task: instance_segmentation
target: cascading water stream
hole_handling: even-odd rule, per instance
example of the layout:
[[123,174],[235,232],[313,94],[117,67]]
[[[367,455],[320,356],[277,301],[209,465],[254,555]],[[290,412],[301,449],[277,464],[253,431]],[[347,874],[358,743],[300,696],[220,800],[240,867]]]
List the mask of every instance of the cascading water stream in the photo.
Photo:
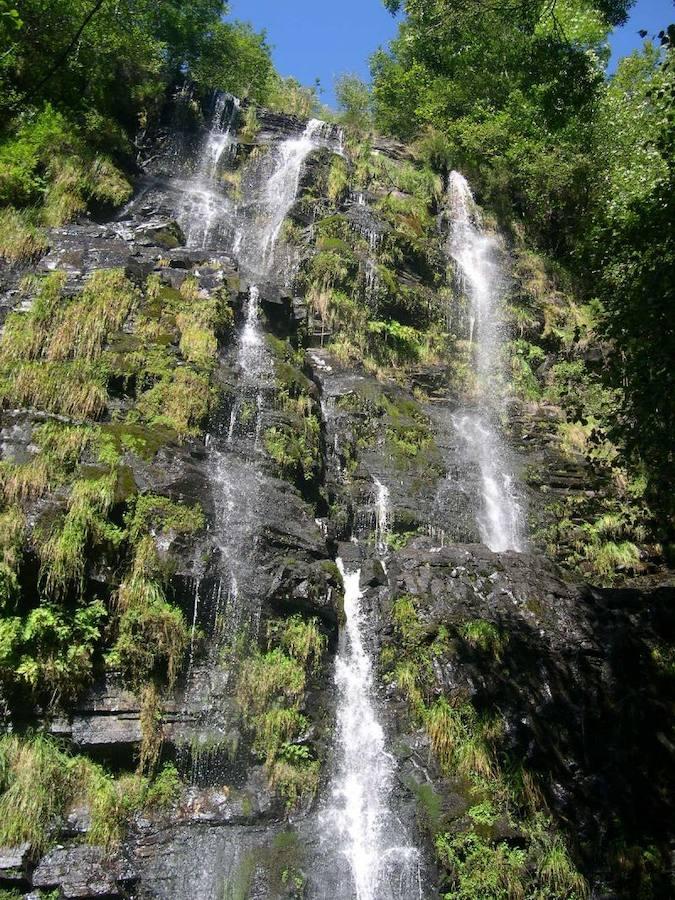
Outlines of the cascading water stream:
[[302,134],[284,141],[265,159],[256,175],[257,183],[245,198],[241,206],[238,226],[234,243],[234,251],[243,270],[261,281],[269,275],[274,265],[274,252],[286,217],[297,196],[303,166],[309,154],[318,147],[327,144],[322,136],[327,126],[321,120],[312,119],[307,124]]
[[373,481],[375,486],[375,538],[378,555],[382,557],[386,555],[388,550],[388,546],[387,542],[391,531],[391,519],[390,496],[389,488],[380,481],[377,477],[373,477]]
[[196,168],[196,174],[188,183],[183,204],[178,216],[179,221],[183,228],[188,247],[206,248],[212,239],[216,224],[223,215],[225,210],[231,210],[232,204],[218,187],[218,176],[219,166],[224,156],[236,147],[236,137],[235,128],[240,108],[240,100],[227,94],[218,94],[216,99],[208,133],[203,141]]
[[386,750],[384,730],[377,717],[374,701],[375,681],[372,661],[366,643],[367,628],[362,606],[359,569],[349,572],[339,558],[337,564],[344,582],[344,626],[341,636],[335,671],[338,706],[337,720],[338,766],[332,784],[331,808],[325,822],[328,840],[335,838],[340,852],[347,861],[351,885],[341,884],[337,896],[344,900],[353,896],[357,900],[411,900],[422,896],[419,850],[402,842],[405,836],[389,805],[395,775],[395,760]]
[[449,184],[451,228],[447,251],[455,264],[458,286],[469,302],[469,327],[470,347],[477,384],[477,408],[453,415],[453,424],[463,443],[468,459],[478,463],[481,483],[481,499],[477,522],[483,542],[495,552],[510,550],[523,551],[523,516],[508,458],[507,448],[499,431],[499,419],[503,409],[499,376],[502,347],[501,301],[504,289],[504,278],[499,261],[498,245],[494,237],[483,232],[479,213],[467,181],[459,172],[452,171]]
[[[259,624],[261,605],[259,542],[264,516],[265,482],[258,458],[265,403],[274,391],[274,370],[260,320],[261,291],[258,286],[273,276],[275,245],[285,218],[296,197],[303,162],[315,146],[312,136],[320,131],[323,123],[311,122],[303,135],[282,142],[265,157],[263,168],[253,166],[251,180],[244,185],[255,202],[244,202],[233,213],[238,226],[236,247],[229,247],[223,231],[212,226],[215,219],[204,218],[205,232],[200,231],[198,220],[189,231],[192,243],[196,238],[216,251],[238,250],[240,270],[251,281],[233,363],[236,379],[229,415],[216,416],[208,440],[210,478],[215,514],[213,541],[219,555],[218,578],[211,583],[209,597],[200,603],[199,590],[195,596],[193,635],[200,615],[209,634],[208,659],[199,671],[192,664],[185,695],[187,705],[193,712],[193,741],[187,755],[193,779],[211,783],[218,780],[223,772],[219,753],[211,749],[227,742],[231,729],[226,710],[229,675],[228,656],[242,637],[255,638]],[[191,220],[200,213],[200,192],[205,183],[212,194],[222,155],[233,140],[228,125],[218,126],[223,117],[223,108],[214,112],[214,128],[205,143],[194,186],[197,198],[191,209]],[[215,194],[224,205],[227,201],[223,194]]]

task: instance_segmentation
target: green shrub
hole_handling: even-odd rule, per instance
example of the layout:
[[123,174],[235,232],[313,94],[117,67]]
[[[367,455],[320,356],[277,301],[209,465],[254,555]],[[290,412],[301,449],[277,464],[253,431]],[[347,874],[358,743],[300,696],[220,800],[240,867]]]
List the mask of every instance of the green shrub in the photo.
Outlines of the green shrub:
[[252,104],[246,108],[244,115],[244,123],[238,134],[239,139],[244,143],[253,143],[260,129],[260,125],[258,119],[256,106]]
[[85,757],[69,755],[51,738],[39,734],[28,738],[6,735],[0,738],[0,846],[15,846],[28,841],[36,858],[58,840],[68,810],[74,803],[84,803],[90,811],[91,824],[86,836],[87,843],[110,850],[122,840],[131,819],[142,810],[162,810],[170,808],[179,795],[181,783],[174,765],[165,765],[153,781],[138,774],[122,774],[116,778]]
[[80,758],[79,763],[79,785],[81,798],[88,806],[91,817],[91,827],[87,834],[87,842],[96,846],[101,846],[108,850],[114,848],[123,838],[129,821],[143,806],[147,788],[147,780],[137,775],[123,775],[116,779],[99,766]]
[[265,432],[265,448],[271,457],[279,466],[283,475],[294,479],[301,478],[308,482],[313,480],[317,472],[320,460],[320,428],[318,420],[314,415],[302,417],[301,431],[290,425],[273,426]]
[[176,502],[166,497],[154,494],[142,494],[135,498],[132,502],[126,517],[129,533],[129,540],[134,544],[151,530],[156,534],[171,532],[188,535],[196,533],[204,528],[206,523],[203,511],[199,505],[189,506],[181,502]]
[[484,653],[492,655],[495,659],[500,660],[508,638],[493,624],[485,620],[477,619],[464,623],[460,628],[461,635],[468,644]]
[[14,312],[9,316],[0,347],[2,358],[16,360],[35,360],[43,358],[52,361],[75,359],[93,361],[99,358],[110,334],[120,329],[138,302],[138,293],[121,269],[94,270],[80,294],[70,301],[63,296],[64,276],[58,273],[38,282],[38,289],[29,312]]
[[296,615],[282,623],[273,623],[269,630],[269,640],[276,643],[294,659],[301,663],[306,670],[311,665],[311,670],[315,672],[319,669],[327,643],[327,638],[320,632],[318,619],[314,618],[306,621],[301,615]]
[[49,103],[31,116],[26,116],[12,138],[0,144],[0,202],[24,206],[43,203],[41,216],[46,225],[61,225],[86,208],[88,200],[94,199],[118,205],[126,201],[132,192],[131,186],[108,158],[93,153],[75,128],[61,112],[57,112]]
[[99,600],[89,604],[69,613],[52,604],[44,604],[31,611],[22,622],[14,650],[14,664],[8,669],[0,663],[0,670],[5,680],[14,684],[27,686],[35,696],[48,698],[49,705],[55,705],[66,699],[73,699],[91,682],[93,673],[93,657],[102,636],[102,625],[108,615],[105,606]]
[[68,511],[62,522],[52,529],[48,537],[39,548],[41,563],[41,577],[48,595],[63,596],[72,587],[80,594],[84,589],[87,552],[92,545],[108,542],[118,545],[122,537],[121,531],[107,521],[107,514],[114,501],[117,484],[117,471],[98,478],[79,480],[73,485],[68,503]]
[[310,800],[315,795],[319,785],[320,765],[317,760],[309,760],[298,763],[297,761],[291,762],[284,759],[277,759],[271,767],[269,774],[270,784],[279,794],[285,802],[288,809],[294,809],[302,801]]
[[287,622],[273,624],[268,631],[269,639],[282,645],[286,652],[279,646],[245,660],[239,674],[236,698],[246,724],[253,736],[252,750],[264,760],[270,784],[285,801],[290,809],[304,797],[313,796],[318,784],[319,762],[313,759],[309,748],[300,742],[310,723],[300,710],[305,690],[308,667],[316,668],[325,643],[314,622],[304,623],[297,616]]
[[146,795],[145,802],[146,808],[164,810],[171,808],[179,798],[182,788],[182,784],[178,770],[172,763],[166,763],[150,784]]
[[77,419],[99,418],[107,408],[108,397],[106,384],[107,376],[104,368],[82,361],[76,361],[71,363],[37,362],[20,363],[8,372],[0,370],[0,398],[5,406],[33,408]]
[[346,162],[342,157],[334,156],[329,173],[327,188],[327,194],[330,200],[334,203],[339,203],[344,197],[348,191],[349,187],[349,174]]
[[505,842],[494,846],[474,833],[462,833],[455,835],[443,834],[436,837],[436,851],[444,866],[450,874],[450,892],[445,894],[446,900],[511,900],[525,898],[527,887],[527,857],[523,850],[510,848]]
[[270,109],[303,119],[309,118],[313,113],[317,104],[316,88],[303,86],[298,80],[292,77],[285,78],[275,75],[272,80],[266,104]]
[[570,857],[569,852],[560,835],[553,834],[540,828],[535,836],[536,844],[537,867],[536,871],[538,884],[553,897],[569,898],[569,900],[582,900],[589,895],[588,885],[583,877],[576,869]]

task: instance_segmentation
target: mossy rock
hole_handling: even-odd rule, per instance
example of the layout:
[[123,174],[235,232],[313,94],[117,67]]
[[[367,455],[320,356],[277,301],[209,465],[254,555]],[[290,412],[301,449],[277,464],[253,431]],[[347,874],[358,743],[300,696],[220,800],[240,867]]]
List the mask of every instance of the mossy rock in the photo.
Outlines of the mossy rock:
[[185,236],[178,222],[174,220],[169,220],[165,222],[148,223],[138,228],[135,235],[137,239],[146,239],[156,246],[162,247],[166,249],[172,250],[185,245],[186,241]]
[[140,424],[118,423],[101,425],[101,435],[111,441],[115,450],[121,455],[128,451],[146,461],[151,461],[159,451],[163,447],[176,442],[177,438],[176,432],[166,426],[159,424],[153,426]]

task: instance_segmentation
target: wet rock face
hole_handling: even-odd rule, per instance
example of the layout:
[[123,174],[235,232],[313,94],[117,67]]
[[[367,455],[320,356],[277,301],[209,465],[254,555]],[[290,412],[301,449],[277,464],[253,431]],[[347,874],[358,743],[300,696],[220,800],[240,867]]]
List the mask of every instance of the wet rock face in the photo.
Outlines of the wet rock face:
[[[606,845],[623,839],[660,841],[668,822],[674,798],[669,774],[675,749],[662,730],[674,698],[654,665],[654,648],[673,639],[675,590],[670,586],[647,593],[629,590],[599,590],[564,582],[555,567],[543,557],[526,554],[494,554],[481,545],[435,546],[430,539],[415,539],[387,563],[391,592],[383,604],[381,641],[386,648],[401,640],[391,625],[391,598],[408,597],[414,602],[422,629],[432,635],[447,627],[456,637],[433,665],[432,693],[472,704],[482,714],[499,714],[505,724],[501,752],[523,763],[537,779],[549,809],[573,830],[586,871],[600,883],[613,880],[602,857]],[[466,810],[466,796],[430,770],[431,781],[443,801],[447,822],[460,821]],[[496,643],[481,645],[472,638],[471,624],[490,623]]]
[[120,854],[107,855],[101,848],[83,846],[70,848],[58,848],[50,852],[43,858],[32,876],[33,887],[45,890],[59,889],[63,898],[121,898],[129,895],[129,890],[138,879],[134,866]]

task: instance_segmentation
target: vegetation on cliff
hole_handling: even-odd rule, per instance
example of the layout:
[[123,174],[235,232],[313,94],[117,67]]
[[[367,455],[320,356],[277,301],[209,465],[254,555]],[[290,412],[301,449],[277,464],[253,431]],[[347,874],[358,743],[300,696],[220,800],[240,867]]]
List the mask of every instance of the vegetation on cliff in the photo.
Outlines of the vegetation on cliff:
[[[586,445],[580,450],[586,457],[612,454],[625,482],[643,481],[642,492],[653,512],[651,522],[655,542],[673,542],[672,492],[669,488],[675,429],[672,370],[675,338],[670,311],[673,301],[671,271],[675,262],[672,237],[674,76],[672,27],[659,36],[660,48],[650,44],[620,62],[615,76],[606,79],[609,28],[625,21],[631,3],[579,1],[494,4],[390,0],[388,8],[406,13],[396,40],[373,58],[374,87],[370,107],[355,89],[343,94],[349,120],[364,124],[364,108],[379,128],[412,142],[440,175],[458,167],[472,180],[485,207],[494,212],[524,265],[538,253],[545,287],[529,311],[538,317],[557,292],[558,317],[568,319],[564,338],[559,323],[545,322],[538,339],[512,345],[513,360],[522,393],[540,394],[543,380],[570,398],[576,393],[577,410],[566,418]],[[538,347],[555,337],[568,374],[566,387],[556,384],[563,371],[530,377],[546,361]],[[588,345],[602,347],[603,365],[588,365],[583,358]],[[624,520],[615,538],[631,528],[616,508],[605,511]],[[521,339],[531,326],[521,309]],[[624,489],[620,502],[632,502]]]

